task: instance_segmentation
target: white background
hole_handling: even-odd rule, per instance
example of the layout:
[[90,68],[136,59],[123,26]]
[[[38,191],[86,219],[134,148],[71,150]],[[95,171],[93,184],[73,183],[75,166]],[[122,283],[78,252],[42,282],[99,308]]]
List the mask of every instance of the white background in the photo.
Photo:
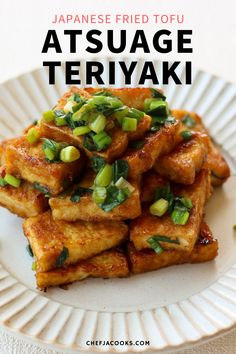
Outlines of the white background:
[[[236,83],[236,0],[200,0],[196,1],[184,0],[77,0],[43,0],[39,1],[27,0],[0,0],[0,82],[42,65],[43,60],[56,58],[61,60],[71,57],[68,53],[68,44],[66,38],[62,38],[62,43],[65,53],[59,56],[52,53],[47,55],[42,55],[41,50],[47,30],[54,27],[51,23],[52,18],[55,14],[110,13],[146,13],[150,15],[154,13],[161,14],[185,14],[185,23],[178,28],[193,29],[193,45],[194,51],[192,55],[185,57],[192,60],[195,67],[200,68],[222,77],[227,80]],[[234,331],[231,335],[187,353],[220,353],[235,354],[236,336]],[[154,31],[164,27],[174,31],[177,27],[173,25],[156,25],[156,27],[148,26],[128,25],[126,26],[131,38],[133,31],[137,28],[144,28],[147,35],[151,35]],[[57,25],[58,33],[62,33],[62,29],[79,28],[84,30],[93,28],[104,29],[124,28],[124,26],[104,25],[83,26],[75,25]],[[174,52],[165,59],[184,60],[184,56],[177,56]],[[19,353],[20,344],[16,343],[14,352]],[[0,339],[0,349],[3,344],[3,335]],[[83,56],[82,52],[78,52],[77,57]],[[82,40],[81,47],[85,44]],[[106,50],[102,53],[106,55]]]
[[[117,26],[111,25],[65,25],[59,24],[54,27],[51,23],[54,14],[59,13],[65,14],[108,13],[113,13],[181,14],[185,15],[185,23],[178,28],[193,29],[193,54],[187,57],[192,59],[194,67],[203,69],[220,76],[229,81],[236,82],[236,0],[200,0],[196,1],[184,0],[68,0],[42,0],[38,1],[32,0],[0,0],[0,82],[4,80],[42,65],[43,60],[56,58],[61,60],[69,57],[68,52],[68,38],[61,36],[65,54],[55,55],[51,53],[43,56],[41,51],[47,30],[55,27],[61,35],[64,28],[80,28],[84,30],[94,28],[103,29],[124,28],[124,25]],[[155,27],[148,25],[125,25],[131,36],[135,28],[144,28],[147,36],[164,26],[172,31],[176,28],[173,24],[168,26],[159,24]],[[164,59],[184,60],[183,54],[176,56],[175,52]],[[80,51],[77,57],[85,54]],[[103,54],[107,53],[104,49]]]

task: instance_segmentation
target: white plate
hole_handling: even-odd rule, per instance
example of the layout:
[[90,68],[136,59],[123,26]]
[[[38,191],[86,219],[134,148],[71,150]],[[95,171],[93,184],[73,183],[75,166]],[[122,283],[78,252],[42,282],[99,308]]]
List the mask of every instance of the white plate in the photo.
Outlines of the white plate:
[[[90,279],[70,285],[67,291],[58,288],[49,290],[45,293],[36,290],[34,276],[30,266],[32,261],[25,250],[26,240],[23,235],[21,225],[22,221],[0,207],[1,228],[0,233],[0,322],[10,329],[39,342],[49,343],[56,349],[63,349],[73,352],[77,350],[102,351],[114,350],[119,352],[147,350],[164,351],[179,347],[217,335],[236,324],[236,239],[232,227],[236,222],[236,178],[232,176],[222,188],[217,189],[206,208],[206,219],[220,243],[219,257],[215,261],[204,264],[176,266],[124,279],[105,280],[101,279]],[[172,108],[183,108],[196,111],[203,116],[204,122],[217,143],[224,147],[225,154],[235,174],[236,148],[236,86],[201,71],[194,71],[194,81],[192,87],[171,85],[163,87]],[[58,98],[66,89],[63,83],[63,69],[61,69],[55,86],[47,85],[48,76],[45,69],[40,69],[8,81],[0,86],[0,138],[10,137],[20,133],[31,121],[40,117],[41,112],[53,106]],[[120,346],[114,347],[104,346],[90,347],[86,345],[86,340],[150,340],[150,346]],[[135,76],[132,83],[135,86]],[[117,86],[123,85],[120,81]]]

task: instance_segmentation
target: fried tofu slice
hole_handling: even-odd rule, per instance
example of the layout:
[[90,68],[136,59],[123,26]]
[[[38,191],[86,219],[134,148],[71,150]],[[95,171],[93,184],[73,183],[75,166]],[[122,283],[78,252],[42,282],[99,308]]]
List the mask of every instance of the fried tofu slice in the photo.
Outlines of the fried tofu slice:
[[[227,179],[230,175],[230,170],[229,166],[217,147],[209,136],[208,143],[208,152],[206,160],[204,164],[204,168],[209,168],[211,171],[211,175],[212,185],[217,186],[222,185]],[[184,126],[185,130],[189,130],[196,131],[208,134],[207,130],[204,125],[201,118],[195,113],[182,110],[172,110],[172,114],[176,117],[175,118],[182,122],[182,126]],[[193,126],[190,128],[183,123],[186,117],[190,117],[193,122]]]
[[44,195],[44,194],[37,190],[30,184],[25,181],[21,183],[20,187],[16,188],[9,185],[4,186],[0,188],[0,205],[6,208],[13,213],[23,218],[32,217],[44,212],[49,208],[48,203],[48,199]]
[[162,128],[156,133],[150,133],[145,137],[144,141],[144,145],[139,149],[128,149],[126,153],[122,158],[129,163],[129,177],[134,179],[143,173],[152,168],[156,160],[159,156],[172,149],[175,144],[175,137],[178,130],[178,121],[173,124],[167,125]]
[[[70,223],[59,220],[54,220],[50,211],[45,213],[25,220],[23,224],[23,230],[31,246],[34,255],[36,259],[37,271],[41,272],[50,270],[58,267],[64,265],[74,264],[80,261],[94,256],[105,250],[115,247],[125,240],[128,232],[128,227],[122,222],[109,221],[97,222],[92,222],[78,221],[74,223]],[[60,259],[63,255],[65,248],[68,252],[67,256],[63,264],[59,264]]]
[[[129,180],[129,181],[135,189],[129,197],[124,202],[108,212],[103,211],[93,200],[91,194],[85,194],[81,196],[79,201],[75,202],[71,201],[71,195],[66,196],[50,198],[49,202],[52,212],[54,219],[61,220],[71,221],[72,222],[78,220],[96,221],[111,220],[122,220],[133,219],[141,214],[140,193],[140,184],[139,180]],[[88,170],[83,177],[78,186],[85,188],[90,188],[94,182],[95,174],[92,170]]]
[[180,143],[172,152],[157,159],[153,167],[156,172],[174,182],[182,184],[192,184],[195,179],[196,173],[200,171],[207,157],[208,147],[208,137],[204,134],[195,133],[191,140]]
[[146,249],[141,251],[137,251],[132,243],[129,243],[128,248],[128,257],[131,270],[132,273],[137,274],[160,269],[160,268],[187,263],[200,263],[210,261],[216,258],[218,253],[218,241],[215,239],[213,239],[211,231],[206,223],[202,221],[201,227],[200,234],[198,239],[192,251],[191,252],[187,252],[179,250],[166,250],[160,254],[156,254],[152,249]]
[[192,251],[198,237],[203,213],[204,205],[211,191],[210,178],[210,174],[208,170],[201,170],[196,177],[194,184],[186,186],[176,185],[171,187],[175,195],[183,197],[190,198],[193,204],[188,221],[185,225],[175,225],[171,219],[169,213],[165,213],[161,218],[150,214],[148,206],[146,207],[140,216],[131,222],[130,227],[130,238],[137,250],[140,250],[151,247],[148,242],[149,238],[155,235],[164,236],[169,238],[172,240],[178,240],[178,243],[159,242],[164,249],[175,249],[188,251]]
[[123,251],[119,249],[114,249],[105,251],[100,254],[89,259],[78,263],[77,264],[57,269],[51,270],[47,272],[36,272],[36,279],[38,288],[44,289],[51,286],[57,286],[62,285],[69,284],[76,281],[82,280],[89,277],[98,278],[109,278],[126,277],[129,273],[129,269],[127,260],[125,255]]
[[56,195],[63,191],[74,179],[79,176],[84,164],[84,159],[82,154],[79,160],[69,163],[57,162],[53,163],[49,162],[45,159],[45,155],[42,149],[43,142],[41,140],[35,144],[30,144],[27,140],[25,136],[11,140],[11,141],[6,148],[6,166],[7,172],[25,180],[31,183],[37,183],[46,188],[51,195]]
[[[126,149],[128,145],[129,140],[135,140],[143,137],[146,132],[150,129],[151,123],[151,116],[145,115],[140,121],[135,132],[125,132],[119,127],[115,125],[115,121],[111,121],[110,123],[114,123],[109,127],[109,124],[105,129],[112,138],[112,142],[110,146],[103,151],[97,152],[96,150],[96,154],[102,157],[108,162],[112,162],[123,154]],[[84,136],[74,136],[72,130],[67,126],[63,126],[59,127],[53,123],[47,123],[41,119],[40,124],[40,131],[42,136],[53,139],[57,141],[64,141],[70,144],[72,144],[83,149],[88,157],[94,156],[94,152],[89,150],[84,147]],[[74,93],[77,93],[86,99],[91,98],[90,94],[84,90],[76,87],[72,87],[59,101],[55,109],[63,110],[68,98]]]

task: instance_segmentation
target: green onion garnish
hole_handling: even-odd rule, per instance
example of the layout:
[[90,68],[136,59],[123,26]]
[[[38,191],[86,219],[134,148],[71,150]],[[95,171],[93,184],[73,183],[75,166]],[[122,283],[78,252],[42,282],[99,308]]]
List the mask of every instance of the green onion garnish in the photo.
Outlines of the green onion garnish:
[[106,194],[106,189],[107,188],[103,187],[96,186],[93,191],[92,197],[94,201],[96,204],[100,204],[104,202],[106,198],[107,192]]
[[112,166],[108,164],[106,164],[99,172],[96,177],[94,181],[95,185],[102,187],[106,187],[107,186],[111,183],[112,179]]
[[94,191],[93,190],[89,188],[80,187],[79,186],[71,196],[70,200],[73,202],[79,202],[81,197],[82,196],[86,194],[90,194]]
[[124,202],[130,195],[130,194],[129,190],[125,189],[119,190],[116,186],[112,185],[111,185],[106,188],[107,196],[105,200],[101,205],[101,207],[105,212],[109,212],[110,211],[116,207]]
[[63,143],[58,143],[53,140],[44,138],[41,139],[44,141],[44,142],[42,146],[46,159],[50,162],[59,162],[60,160],[60,150],[67,146]]
[[55,266],[58,267],[58,268],[63,266],[66,260],[69,256],[69,251],[67,247],[63,247],[63,249],[59,255],[56,261]]
[[165,101],[166,99],[166,97],[159,91],[153,88],[150,88],[150,90],[152,93],[152,97],[155,98],[160,99]]
[[129,143],[129,148],[136,149],[140,149],[144,146],[145,142],[144,140],[135,140],[137,141],[133,141]]
[[127,180],[122,177],[120,177],[118,181],[115,184],[116,187],[120,189],[125,189],[127,188],[131,194],[135,189]]
[[155,237],[151,237],[149,238],[148,238],[147,242],[150,246],[157,254],[161,254],[164,251],[159,242],[159,241],[156,240]]
[[182,120],[182,123],[188,127],[189,128],[191,128],[195,126],[196,125],[196,121],[189,115],[185,115]]
[[137,119],[138,122],[144,117],[145,113],[139,110],[134,108],[130,108],[128,111],[128,112],[127,116],[133,118]]
[[27,139],[30,144],[34,144],[34,143],[38,142],[39,138],[40,138],[40,134],[38,130],[35,128],[33,127],[29,129],[27,133]]
[[21,181],[21,180],[17,178],[10,174],[6,174],[4,178],[5,182],[10,185],[16,188],[20,187]]
[[81,108],[74,113],[73,112],[72,119],[75,121],[79,121],[84,120],[82,121],[88,122],[91,117],[92,113],[92,111],[90,105],[86,104],[84,104]]
[[99,133],[103,131],[106,125],[106,117],[101,113],[93,120],[94,121],[90,123],[89,126],[91,130],[98,134]]
[[7,182],[3,179],[5,178],[0,177],[0,187],[3,187],[7,185]]
[[163,117],[168,117],[169,113],[168,103],[167,102],[160,99],[156,99],[155,98],[151,99],[146,99],[144,103],[145,110],[148,114],[152,116],[153,115]]
[[137,128],[137,119],[135,118],[124,117],[122,121],[122,130],[125,131],[135,131]]
[[106,165],[106,163],[105,159],[99,156],[94,156],[91,158],[92,166],[93,170],[97,173]]
[[48,111],[43,112],[43,113],[42,117],[44,121],[48,123],[49,122],[50,122],[54,121],[55,117],[54,111],[50,110]]
[[180,133],[184,140],[188,140],[192,138],[193,135],[191,131],[183,131]]
[[69,163],[78,160],[80,157],[80,152],[76,147],[72,146],[68,146],[64,148],[60,151],[60,160],[66,163]]
[[26,249],[30,256],[33,257],[34,255],[30,244],[29,243],[26,247]]
[[151,214],[160,217],[164,215],[168,209],[169,204],[168,201],[162,198],[161,198],[151,205],[149,209]]
[[117,160],[113,163],[112,167],[113,171],[113,182],[116,183],[122,176],[125,179],[127,179],[129,170],[129,166],[128,161],[120,159],[122,160]]
[[190,213],[186,210],[182,210],[178,208],[174,208],[173,212],[171,214],[171,218],[174,224],[179,225],[185,225],[187,222],[189,218]]
[[92,130],[87,126],[79,126],[81,127],[76,127],[73,131],[73,135],[77,136],[84,135],[90,132]]
[[[101,151],[107,148],[111,143],[112,142],[112,138],[104,131],[100,132],[100,133],[93,136],[92,137],[94,143],[97,151]],[[100,97],[99,95],[98,97]]]
[[56,126],[62,126],[67,125],[67,119],[66,121],[65,116],[61,116],[63,117],[57,117],[55,118],[55,122]]

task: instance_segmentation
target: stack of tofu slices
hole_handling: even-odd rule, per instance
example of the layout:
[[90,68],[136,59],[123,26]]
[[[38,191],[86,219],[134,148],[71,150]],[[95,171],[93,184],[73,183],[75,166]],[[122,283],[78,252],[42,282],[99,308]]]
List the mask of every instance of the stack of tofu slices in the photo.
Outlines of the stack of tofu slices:
[[209,136],[199,116],[194,113],[181,110],[170,110],[166,98],[160,90],[141,88],[118,89],[80,88],[73,87],[64,94],[52,110],[44,112],[39,120],[24,131],[22,136],[2,141],[0,148],[0,204],[24,219],[23,229],[29,243],[28,250],[34,258],[32,268],[35,273],[38,289],[67,284],[89,277],[114,278],[155,270],[175,264],[204,262],[216,258],[218,245],[209,228],[203,220],[205,204],[212,193],[214,187],[222,184],[230,174],[229,167]]

